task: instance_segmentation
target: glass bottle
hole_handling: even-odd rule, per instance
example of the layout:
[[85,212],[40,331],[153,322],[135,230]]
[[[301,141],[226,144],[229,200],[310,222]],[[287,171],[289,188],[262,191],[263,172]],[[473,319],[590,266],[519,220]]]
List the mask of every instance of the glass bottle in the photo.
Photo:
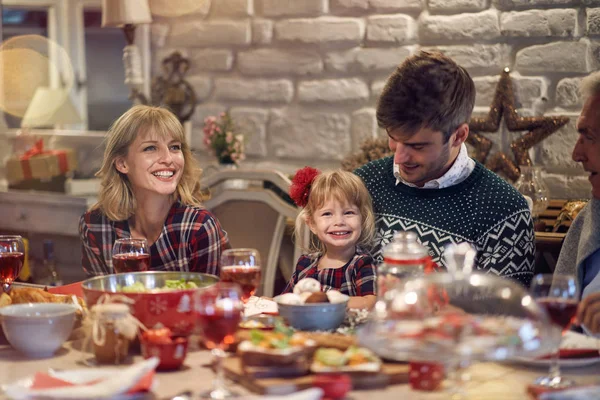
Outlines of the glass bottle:
[[42,265],[36,268],[35,279],[36,283],[49,286],[62,286],[62,281],[58,271],[54,253],[54,242],[48,239],[43,241],[43,258]]
[[138,325],[131,315],[128,305],[117,303],[106,303],[104,304],[97,304],[92,307],[92,338],[93,350],[97,362],[101,364],[121,364],[128,356],[130,342],[135,339],[138,331]]
[[387,244],[383,250],[383,262],[378,268],[378,292],[380,296],[384,296],[387,291],[395,287],[409,279],[421,276],[434,266],[427,248],[418,242],[416,233],[408,231],[400,231],[395,233],[391,242]]
[[549,205],[549,190],[543,179],[541,167],[535,166],[519,166],[521,174],[513,186],[524,196],[525,196],[530,208],[533,219],[536,220],[539,216]]

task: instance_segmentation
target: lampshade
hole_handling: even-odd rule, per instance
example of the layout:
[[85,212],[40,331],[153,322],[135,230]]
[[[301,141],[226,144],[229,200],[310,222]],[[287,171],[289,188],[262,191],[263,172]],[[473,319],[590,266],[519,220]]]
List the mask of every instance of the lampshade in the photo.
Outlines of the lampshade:
[[58,125],[78,123],[82,121],[66,90],[62,89],[54,89],[46,87],[39,87],[36,91],[26,111],[21,124],[22,127],[44,127]]
[[121,27],[128,24],[134,25],[148,23],[152,22],[152,20],[148,3],[148,0],[102,0],[102,27]]

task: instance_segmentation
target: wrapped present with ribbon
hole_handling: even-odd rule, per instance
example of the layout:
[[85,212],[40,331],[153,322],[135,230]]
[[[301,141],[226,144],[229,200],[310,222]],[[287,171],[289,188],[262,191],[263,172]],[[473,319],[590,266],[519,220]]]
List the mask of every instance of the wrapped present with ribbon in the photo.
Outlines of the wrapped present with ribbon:
[[67,172],[75,170],[77,166],[77,158],[74,149],[60,149],[50,150],[44,149],[43,143],[43,139],[39,139],[32,148],[22,155],[9,158],[6,164],[6,177],[9,183],[12,184],[32,179],[41,179],[43,180],[66,174]]

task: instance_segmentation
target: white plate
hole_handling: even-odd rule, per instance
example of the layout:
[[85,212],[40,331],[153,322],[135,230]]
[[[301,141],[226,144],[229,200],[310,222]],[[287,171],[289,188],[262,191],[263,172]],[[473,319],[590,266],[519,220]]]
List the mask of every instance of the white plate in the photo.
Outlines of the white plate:
[[[573,368],[582,367],[598,363],[600,362],[600,356],[595,357],[564,359],[559,360],[559,364],[561,368]],[[519,357],[515,357],[513,360],[518,363],[521,364],[534,367],[550,367],[551,361],[550,359],[534,359]]]

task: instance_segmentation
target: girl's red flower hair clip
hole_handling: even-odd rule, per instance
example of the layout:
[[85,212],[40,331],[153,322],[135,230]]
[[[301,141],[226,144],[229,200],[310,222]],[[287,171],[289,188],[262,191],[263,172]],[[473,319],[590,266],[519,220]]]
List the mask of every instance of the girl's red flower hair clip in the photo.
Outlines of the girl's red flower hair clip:
[[320,171],[314,168],[307,166],[297,171],[293,178],[289,192],[291,198],[297,206],[304,207],[307,205],[311,187],[313,182],[317,175],[319,175]]

